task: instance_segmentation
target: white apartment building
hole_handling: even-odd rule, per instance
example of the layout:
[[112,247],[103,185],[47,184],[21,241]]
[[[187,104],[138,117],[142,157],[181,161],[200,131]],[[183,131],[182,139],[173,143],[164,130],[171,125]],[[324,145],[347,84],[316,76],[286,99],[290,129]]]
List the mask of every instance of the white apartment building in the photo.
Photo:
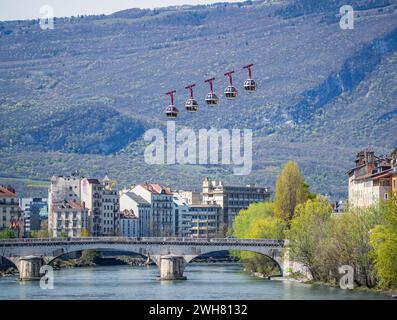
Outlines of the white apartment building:
[[[127,190],[120,191],[120,210],[122,214],[126,212],[131,213],[132,212],[137,221],[123,221],[123,218],[120,219],[120,230],[122,235],[126,234],[125,233],[126,227],[130,226],[134,223],[138,223],[137,230],[137,236],[144,237],[150,236],[151,215],[152,211],[151,204],[140,196],[134,193]],[[125,227],[123,230],[123,225]]]
[[88,210],[89,224],[89,231],[92,236],[113,236],[119,233],[119,200],[118,191],[110,189],[110,185],[106,177],[102,182],[97,179],[91,179],[85,178],[81,180],[81,201]]
[[51,221],[51,230],[49,230],[53,237],[81,237],[83,230],[88,230],[88,209],[86,208],[80,203],[74,200],[64,200],[57,202],[52,202],[51,215],[49,215],[49,226]]
[[189,237],[191,229],[191,216],[189,212],[188,198],[183,197],[187,195],[186,192],[182,192],[178,191],[179,192],[174,192],[173,197],[175,217],[175,235],[179,237]]
[[129,191],[138,195],[147,201],[151,206],[151,215],[149,223],[150,236],[156,237],[171,236],[175,236],[175,214],[173,202],[173,194],[170,188],[162,186],[158,184],[150,184],[149,183],[137,185],[132,187]]
[[129,210],[125,209],[120,215],[120,230],[119,235],[125,237],[141,237],[140,233],[139,218],[140,217],[136,216],[133,210]]

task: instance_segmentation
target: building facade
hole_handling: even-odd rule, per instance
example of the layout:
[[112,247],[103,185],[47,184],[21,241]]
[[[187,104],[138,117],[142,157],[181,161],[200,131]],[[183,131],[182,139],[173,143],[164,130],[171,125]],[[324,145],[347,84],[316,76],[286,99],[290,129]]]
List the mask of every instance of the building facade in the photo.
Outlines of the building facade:
[[112,189],[111,184],[106,176],[105,179],[101,181],[97,179],[91,179],[85,178],[81,180],[81,201],[88,210],[89,224],[89,231],[92,236],[113,236],[119,234],[119,217],[120,213],[119,202],[119,196],[117,191]]
[[133,210],[129,210],[125,209],[127,210],[122,211],[120,215],[120,230],[119,235],[123,237],[141,237],[140,232],[139,217],[135,214]]
[[51,235],[54,229],[56,229],[56,225],[51,224],[57,219],[52,215],[54,215],[53,208],[56,207],[52,204],[57,204],[64,201],[81,202],[81,181],[83,178],[76,175],[71,176],[54,176],[51,178],[49,190],[48,195],[48,230]]
[[220,234],[219,226],[222,219],[222,209],[220,205],[210,205],[206,204],[196,205],[198,204],[189,206],[190,224],[190,237],[195,238],[211,238],[220,237],[219,232]]
[[151,208],[151,215],[149,223],[149,236],[160,237],[175,236],[175,214],[173,200],[173,194],[170,188],[162,186],[158,184],[152,184],[146,183],[130,187],[132,188],[128,191],[140,196],[150,204]]
[[201,204],[202,202],[202,194],[199,192],[191,191],[179,190],[175,192],[180,196],[180,197],[184,199],[185,202],[189,205],[197,204]]
[[15,237],[24,237],[24,227],[22,210],[20,209],[17,195],[15,191],[12,187],[8,186],[0,186],[0,231],[5,230],[9,230],[13,232]]
[[221,180],[213,180],[206,178],[203,182],[203,204],[216,204],[222,207],[223,213],[223,217],[220,223],[226,228],[231,229],[235,216],[243,209],[247,209],[252,203],[270,201],[271,195],[270,188],[264,187],[258,187],[254,185],[236,186],[225,185]]
[[81,237],[83,234],[83,230],[88,230],[88,209],[84,207],[84,205],[74,200],[64,200],[57,202],[52,202],[52,207],[51,214],[49,217],[49,226],[51,218],[51,226],[50,234],[54,237]]
[[397,169],[397,149],[390,155],[380,157],[376,156],[373,150],[367,150],[361,151],[357,154],[355,162],[355,167],[348,171],[348,182],[349,186],[348,195],[349,206],[354,207],[367,207],[378,203],[381,201],[387,201],[395,192]]
[[48,211],[48,202],[46,198],[20,198],[19,201],[19,205],[23,212],[24,222],[24,231],[26,236],[32,231],[39,231],[41,228],[41,223],[43,212]]
[[[152,212],[151,204],[140,196],[134,193],[127,190],[120,191],[120,212],[132,212],[136,218],[136,222],[133,222],[138,224],[138,231],[137,236],[144,237],[149,237],[151,233],[150,229]],[[122,225],[122,221],[120,219],[120,230],[123,229]],[[132,221],[128,221],[129,224],[132,224]]]
[[179,237],[190,237],[191,231],[191,216],[189,210],[188,198],[186,198],[186,192],[182,192],[178,191],[179,192],[174,192],[173,199],[174,204],[175,220],[175,235]]

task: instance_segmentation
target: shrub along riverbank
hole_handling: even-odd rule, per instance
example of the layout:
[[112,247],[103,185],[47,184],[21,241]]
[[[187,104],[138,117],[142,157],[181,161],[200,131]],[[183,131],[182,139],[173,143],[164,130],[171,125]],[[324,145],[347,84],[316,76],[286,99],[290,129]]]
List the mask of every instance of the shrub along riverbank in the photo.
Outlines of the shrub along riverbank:
[[[308,269],[314,281],[335,285],[339,284],[340,277],[339,268],[343,266],[351,266],[354,272],[354,286],[383,290],[397,290],[397,195],[388,201],[369,208],[348,208],[345,213],[334,214],[331,205],[326,198],[310,193],[301,175],[298,165],[290,161],[284,168],[277,180],[275,202],[260,203],[251,205],[247,210],[242,210],[235,220],[233,227],[232,234],[239,238],[259,238],[288,239],[288,244],[287,248],[290,259],[300,263]],[[277,268],[273,262],[259,254],[242,252],[234,254],[240,257],[250,272],[258,272],[267,276],[277,273]]]

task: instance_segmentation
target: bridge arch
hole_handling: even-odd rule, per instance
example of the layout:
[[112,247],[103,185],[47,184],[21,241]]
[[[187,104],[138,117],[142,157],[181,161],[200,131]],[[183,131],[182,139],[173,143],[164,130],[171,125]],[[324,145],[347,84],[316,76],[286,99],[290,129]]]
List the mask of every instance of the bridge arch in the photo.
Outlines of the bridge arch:
[[[283,268],[282,263],[280,258],[275,256],[272,256],[263,252],[262,250],[258,249],[259,250],[251,249],[247,249],[241,248],[239,249],[233,249],[233,251],[240,251],[256,253],[261,255],[266,258],[275,265],[278,270],[280,274],[280,276],[283,276]],[[230,250],[204,250],[198,255],[185,257],[186,265],[185,264],[185,269],[186,269],[190,262],[202,256],[213,253],[229,251],[230,253]]]
[[0,255],[0,259],[1,258],[6,261],[11,265],[19,272],[18,266],[16,262],[16,260],[15,262],[12,258]]
[[58,255],[47,257],[46,258],[46,263],[47,265],[51,265],[54,261],[67,255],[80,252],[92,250],[101,252],[106,251],[113,251],[118,252],[131,253],[142,256],[143,258],[148,259],[156,263],[150,256],[142,253],[137,252],[136,250],[126,249],[119,249],[111,248],[104,246],[97,246],[99,247],[91,248],[87,248],[75,249],[71,251],[65,252]]

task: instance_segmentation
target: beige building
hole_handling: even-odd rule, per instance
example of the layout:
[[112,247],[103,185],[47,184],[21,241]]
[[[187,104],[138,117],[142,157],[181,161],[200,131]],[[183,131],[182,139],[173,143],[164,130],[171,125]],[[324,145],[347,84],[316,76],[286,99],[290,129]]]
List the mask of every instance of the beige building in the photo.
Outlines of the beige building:
[[203,182],[203,198],[202,202],[205,204],[216,204],[222,207],[223,213],[223,219],[219,222],[228,228],[231,228],[235,217],[240,211],[240,210],[248,208],[251,203],[269,201],[271,196],[270,188],[264,187],[259,187],[254,185],[238,186],[225,185],[223,181],[219,180],[213,180],[206,178]]
[[23,223],[22,211],[19,206],[19,201],[16,194],[14,189],[8,186],[9,187],[0,186],[0,230],[12,230],[17,237],[22,237],[24,228]]
[[202,202],[202,196],[200,192],[190,191],[180,190],[175,192],[180,196],[180,197],[184,199],[187,204],[190,205],[201,204]]
[[348,171],[349,180],[348,201],[350,207],[367,207],[378,203],[381,201],[386,201],[392,196],[393,190],[392,189],[397,170],[397,152],[395,151],[389,156],[385,156],[379,157],[375,155],[373,150],[365,150],[359,152],[356,157],[355,163],[355,167]]

